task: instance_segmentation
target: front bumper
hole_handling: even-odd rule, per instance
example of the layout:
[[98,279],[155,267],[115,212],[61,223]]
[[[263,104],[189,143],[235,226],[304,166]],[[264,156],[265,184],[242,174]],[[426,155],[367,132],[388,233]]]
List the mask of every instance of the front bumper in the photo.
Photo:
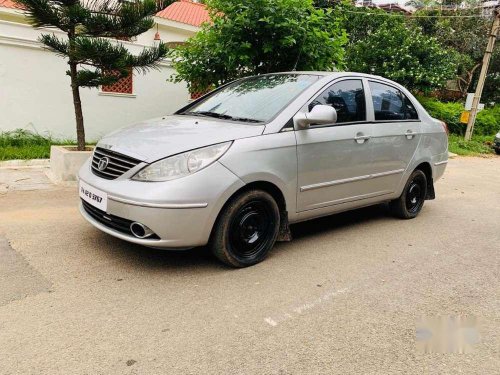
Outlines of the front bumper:
[[221,164],[217,162],[207,168],[192,175],[172,181],[162,182],[146,182],[134,181],[124,177],[120,177],[114,180],[107,180],[94,175],[91,171],[88,162],[83,166],[79,174],[80,179],[90,185],[108,194],[108,202],[106,214],[121,219],[144,224],[153,230],[157,237],[152,239],[140,239],[130,234],[118,230],[95,219],[84,207],[80,202],[80,211],[83,217],[93,225],[104,232],[126,241],[146,246],[158,248],[170,248],[174,249],[201,246],[207,244],[213,226],[221,209],[229,197],[245,184],[240,179]]

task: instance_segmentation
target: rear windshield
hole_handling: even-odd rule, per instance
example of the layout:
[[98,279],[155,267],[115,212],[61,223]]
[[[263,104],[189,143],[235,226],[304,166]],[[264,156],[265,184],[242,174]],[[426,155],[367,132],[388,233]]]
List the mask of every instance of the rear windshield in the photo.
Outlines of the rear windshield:
[[256,123],[269,122],[287,106],[297,96],[321,77],[317,75],[301,74],[273,74],[247,78],[233,83],[214,93],[195,105],[189,108],[180,114],[214,117],[223,119]]

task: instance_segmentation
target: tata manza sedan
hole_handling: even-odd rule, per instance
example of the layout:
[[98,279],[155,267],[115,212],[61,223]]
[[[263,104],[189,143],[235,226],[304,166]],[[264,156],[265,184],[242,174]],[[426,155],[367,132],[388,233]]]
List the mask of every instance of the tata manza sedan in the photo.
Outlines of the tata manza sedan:
[[443,175],[448,159],[447,125],[431,117],[408,90],[396,83],[378,76],[341,72],[291,72],[257,76],[241,79],[221,87],[170,115],[123,128],[105,137],[97,144],[92,157],[78,172],[82,215],[92,224],[104,232],[127,241],[154,248],[181,249],[207,245],[222,262],[235,267],[250,266],[262,261],[276,241],[290,239],[289,224],[387,201],[396,216],[405,219],[416,218],[427,199],[434,199],[434,182]]

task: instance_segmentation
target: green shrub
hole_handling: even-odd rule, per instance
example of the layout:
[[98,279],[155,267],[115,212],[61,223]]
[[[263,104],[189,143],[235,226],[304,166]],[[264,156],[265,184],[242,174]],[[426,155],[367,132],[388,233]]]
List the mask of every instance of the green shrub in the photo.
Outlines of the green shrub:
[[485,154],[493,154],[494,152],[492,146],[493,136],[474,135],[471,141],[465,141],[463,136],[455,135],[450,133],[449,140],[449,151],[455,153],[459,155],[468,156],[479,156]]
[[[460,123],[460,117],[464,109],[463,103],[449,102],[442,102],[434,98],[424,97],[419,97],[418,99],[431,116],[441,120],[447,123],[450,133],[464,135],[466,128],[466,124]],[[500,130],[500,105],[495,105],[494,107],[485,109],[478,113],[474,129],[474,134],[481,135],[490,135],[494,134]]]
[[31,131],[20,129],[16,129],[16,130],[4,132],[0,132],[0,160],[7,160],[20,159],[24,160],[44,158],[48,158],[50,155],[50,149],[51,145],[56,145],[74,144],[74,141],[68,140],[56,140],[50,137],[45,137]]
[[481,135],[489,135],[496,134],[500,129],[500,105],[497,105],[491,108],[487,108],[483,110],[477,114],[476,122],[474,126],[474,134]]
[[52,139],[48,137],[44,137],[40,135],[27,130],[17,129],[12,131],[8,131],[0,133],[0,147],[6,147],[10,146],[15,147],[20,147],[36,145],[39,146],[51,145],[53,143]]

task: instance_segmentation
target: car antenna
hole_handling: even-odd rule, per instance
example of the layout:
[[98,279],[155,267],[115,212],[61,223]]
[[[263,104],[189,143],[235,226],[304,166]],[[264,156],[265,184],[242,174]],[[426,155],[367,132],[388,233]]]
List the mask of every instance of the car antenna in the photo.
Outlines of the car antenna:
[[292,70],[294,72],[296,71],[297,67],[301,54],[302,48],[299,52],[299,53],[295,62],[294,66]]
[[304,35],[304,38],[302,40],[299,51],[298,55],[293,68],[292,71],[296,71],[298,63],[300,59],[302,52],[304,43],[307,35]]

